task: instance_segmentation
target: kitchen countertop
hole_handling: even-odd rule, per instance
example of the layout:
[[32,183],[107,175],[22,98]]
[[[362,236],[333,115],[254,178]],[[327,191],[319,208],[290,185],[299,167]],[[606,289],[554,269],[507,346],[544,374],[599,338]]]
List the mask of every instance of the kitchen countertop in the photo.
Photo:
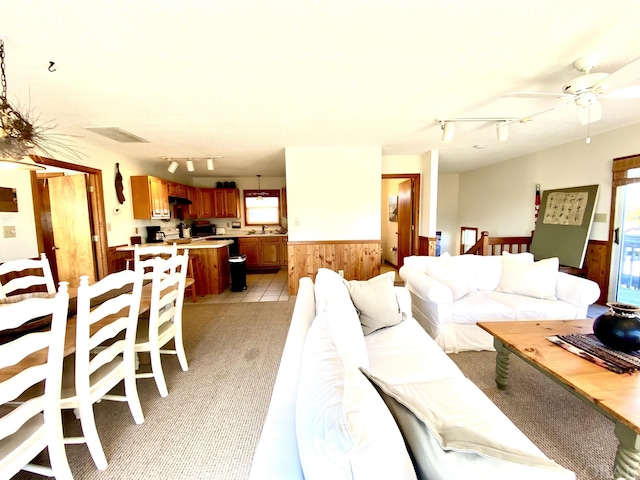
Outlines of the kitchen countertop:
[[[190,243],[177,243],[178,249],[184,249],[221,248],[232,244],[233,240],[213,239],[213,236],[208,237],[194,238]],[[159,246],[169,246],[169,243],[144,243],[146,244],[140,244],[140,248]],[[135,247],[132,244],[127,246],[123,246],[116,248],[116,251],[126,252],[127,251],[133,251]]]
[[263,237],[267,236],[278,237],[287,237],[289,233],[267,233],[263,234],[258,232],[253,234],[248,233],[243,231],[239,232],[231,232],[227,231],[227,233],[223,234],[217,234],[206,238],[229,238],[252,237]]

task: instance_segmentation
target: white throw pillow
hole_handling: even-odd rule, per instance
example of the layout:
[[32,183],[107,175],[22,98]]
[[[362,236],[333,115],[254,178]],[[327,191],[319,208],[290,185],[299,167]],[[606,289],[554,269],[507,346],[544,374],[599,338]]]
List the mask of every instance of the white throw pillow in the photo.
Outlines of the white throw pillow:
[[416,478],[412,463],[399,430],[388,409],[369,381],[357,369],[341,356],[331,337],[330,314],[323,313],[316,317],[308,332],[303,351],[296,405],[296,432],[299,454],[304,476],[307,480],[322,479],[386,479],[399,478],[412,480]]
[[499,285],[497,291],[528,296],[543,299],[556,300],[556,291],[557,275],[559,267],[559,259],[555,257],[534,262],[528,258],[503,252],[503,271],[501,280]]
[[[574,478],[572,474],[547,457],[468,379],[463,376],[429,382],[392,385],[362,369],[363,373],[371,380],[389,408],[397,422],[413,458],[418,478],[440,479],[459,478],[487,478],[487,472],[493,472],[496,478],[541,479]],[[440,456],[433,440],[446,454]],[[509,471],[513,476],[505,476],[505,471]]]
[[358,312],[363,331],[365,335],[382,328],[392,326],[397,324],[404,320],[404,315],[400,310],[395,294],[394,287],[395,272],[391,271],[377,276],[366,281],[358,281],[354,280],[350,281],[344,280],[346,286],[353,302]]

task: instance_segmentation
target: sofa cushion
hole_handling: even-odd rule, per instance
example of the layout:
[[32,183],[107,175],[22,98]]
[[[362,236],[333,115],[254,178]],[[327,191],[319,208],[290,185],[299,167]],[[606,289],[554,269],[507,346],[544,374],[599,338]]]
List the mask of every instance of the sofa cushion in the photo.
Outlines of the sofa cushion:
[[573,474],[548,458],[466,377],[457,377],[439,381],[397,385],[386,382],[363,369],[363,373],[371,380],[394,416],[412,455],[418,477],[422,479],[477,478],[491,478],[546,479],[574,478]]
[[296,406],[296,432],[301,465],[306,479],[402,478],[416,479],[412,463],[397,425],[384,403],[371,384],[349,360],[341,356],[331,336],[330,314],[322,313],[317,315],[308,332],[303,351]]
[[317,273],[314,287],[316,302],[316,313],[328,313],[328,319],[333,339],[343,356],[350,357],[351,362],[359,366],[368,366],[368,357],[359,315],[352,301],[347,288],[344,283],[343,279],[337,272],[324,268],[320,268]]
[[395,325],[401,322],[405,317],[399,307],[394,289],[395,271],[385,273],[366,281],[361,281],[353,280],[344,282],[347,287],[353,303],[358,311],[363,332],[367,335],[379,329]]
[[555,257],[534,262],[528,257],[524,257],[503,252],[503,272],[498,291],[546,299],[555,300],[555,296],[558,270],[559,266],[559,259]]
[[445,259],[439,262],[431,262],[425,265],[425,273],[435,279],[447,286],[452,292],[454,301],[459,299],[467,294],[474,286],[470,281],[470,276],[468,271],[466,272],[462,269],[451,266]]

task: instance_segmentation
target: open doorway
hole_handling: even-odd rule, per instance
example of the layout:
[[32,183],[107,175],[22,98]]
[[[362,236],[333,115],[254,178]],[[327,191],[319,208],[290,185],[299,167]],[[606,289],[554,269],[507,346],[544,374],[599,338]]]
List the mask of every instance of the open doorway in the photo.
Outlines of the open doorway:
[[69,281],[70,286],[76,286],[80,275],[89,275],[92,282],[108,275],[106,223],[101,170],[47,158],[34,157],[39,164],[64,170],[68,174],[39,174],[31,171],[31,178],[36,230],[39,251],[46,253],[50,261],[56,281],[61,280]]
[[382,242],[382,255],[381,260],[383,265],[387,264],[396,270],[402,267],[405,257],[418,254],[418,231],[420,174],[383,174],[382,179],[382,204],[381,208],[382,228],[381,236]]

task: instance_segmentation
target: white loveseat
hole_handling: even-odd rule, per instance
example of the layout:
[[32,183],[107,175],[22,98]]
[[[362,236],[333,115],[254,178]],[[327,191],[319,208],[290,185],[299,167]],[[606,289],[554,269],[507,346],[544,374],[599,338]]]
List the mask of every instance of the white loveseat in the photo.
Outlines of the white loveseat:
[[470,255],[450,256],[446,254],[440,257],[416,256],[406,257],[399,273],[411,295],[413,315],[417,320],[445,351],[450,353],[468,350],[493,350],[493,338],[477,326],[477,322],[527,320],[574,319],[586,318],[588,306],[597,301],[601,291],[595,282],[558,271],[558,258],[534,261],[532,253],[510,254],[504,251],[501,256],[486,256]]
[[393,272],[364,282],[351,282],[350,287],[334,272],[320,268],[314,285],[309,278],[302,278],[268,411],[252,463],[249,480],[342,479],[393,480],[470,478],[479,479],[575,479],[575,475],[549,459],[474,385],[411,316],[410,295],[404,287],[393,287]]

